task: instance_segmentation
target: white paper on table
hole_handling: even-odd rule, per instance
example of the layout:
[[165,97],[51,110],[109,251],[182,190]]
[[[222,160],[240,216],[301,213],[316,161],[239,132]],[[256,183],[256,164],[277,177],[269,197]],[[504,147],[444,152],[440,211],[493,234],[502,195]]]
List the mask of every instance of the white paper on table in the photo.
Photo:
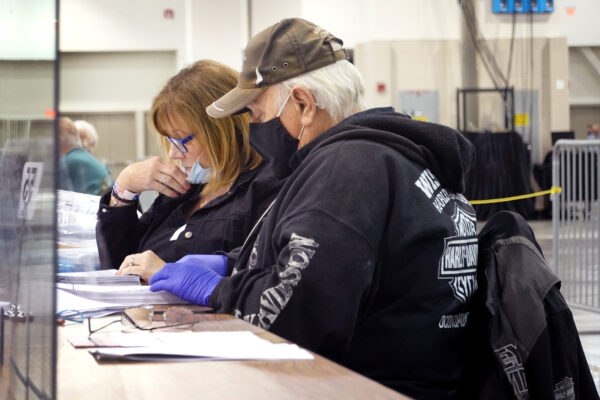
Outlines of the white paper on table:
[[161,345],[161,342],[157,335],[145,333],[97,333],[93,335],[83,336],[73,336],[66,338],[74,348],[95,348],[118,347],[149,347],[159,345]]
[[149,333],[162,343],[156,345],[140,347],[100,348],[88,350],[99,361],[129,360],[148,361],[197,360],[287,360],[291,359],[302,360],[309,360],[314,358],[310,353],[294,344],[280,343],[274,344],[260,338],[248,331],[224,332],[208,332],[175,332]]
[[56,313],[61,312],[61,317],[74,317],[78,315],[77,310],[87,317],[98,317],[111,314],[129,307],[138,305],[142,305],[145,303],[140,303],[134,304],[130,303],[124,304],[111,303],[94,300],[78,296],[70,292],[58,289],[57,292],[57,306]]
[[187,302],[168,292],[164,291],[152,292],[149,286],[119,285],[83,285],[58,282],[57,289],[69,292],[83,298],[110,303],[134,305],[145,304],[186,304]]
[[57,210],[59,211],[84,215],[89,215],[95,218],[97,214],[101,196],[93,195],[70,191],[62,190],[57,190]]

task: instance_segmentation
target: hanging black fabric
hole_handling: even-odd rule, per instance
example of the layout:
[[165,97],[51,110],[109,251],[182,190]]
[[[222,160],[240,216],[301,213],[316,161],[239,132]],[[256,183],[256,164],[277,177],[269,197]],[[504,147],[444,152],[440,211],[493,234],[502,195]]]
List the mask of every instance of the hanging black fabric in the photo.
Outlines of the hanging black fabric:
[[[464,135],[474,144],[476,151],[475,164],[466,177],[466,189],[465,194],[468,200],[493,199],[514,196],[531,193],[532,189],[530,181],[530,154],[520,135],[514,132],[506,133],[493,133],[465,132]],[[534,212],[534,198],[515,201],[478,205],[474,206],[478,220],[485,220],[498,211],[505,210],[517,212],[527,219],[532,217]]]
[[479,251],[477,271],[478,290],[471,299],[468,321],[468,333],[463,392],[456,398],[467,399],[503,400],[572,399],[599,399],[592,375],[582,347],[572,313],[560,292],[560,281],[547,265],[530,225],[515,213],[501,212],[491,217],[479,235]]
[[[550,189],[552,186],[552,150],[546,154],[546,155],[542,164],[534,164],[533,169],[533,175],[536,182],[541,189],[544,190]],[[544,203],[543,208],[541,214],[543,218],[552,218],[552,210],[551,205],[550,196],[544,196]]]

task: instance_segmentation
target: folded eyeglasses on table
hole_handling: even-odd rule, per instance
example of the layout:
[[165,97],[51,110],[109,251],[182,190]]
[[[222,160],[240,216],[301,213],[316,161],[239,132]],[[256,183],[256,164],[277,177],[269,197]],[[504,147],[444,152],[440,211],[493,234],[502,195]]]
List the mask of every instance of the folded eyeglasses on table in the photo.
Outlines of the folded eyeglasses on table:
[[[112,321],[98,328],[92,329],[92,318],[88,318],[88,326],[89,336],[115,323],[120,322],[124,328],[133,328],[144,331],[153,331],[158,329],[171,328],[189,328],[199,321],[199,314],[212,313],[211,309],[194,310],[184,307],[170,307],[165,311],[155,310],[153,306],[142,306],[125,309],[121,313],[120,318]],[[152,326],[155,322],[163,322],[160,325]]]

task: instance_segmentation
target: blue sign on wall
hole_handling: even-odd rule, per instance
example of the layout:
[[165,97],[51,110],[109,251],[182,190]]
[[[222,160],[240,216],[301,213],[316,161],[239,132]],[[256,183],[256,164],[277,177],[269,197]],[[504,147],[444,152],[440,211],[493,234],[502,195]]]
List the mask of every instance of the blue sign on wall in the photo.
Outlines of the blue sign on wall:
[[554,11],[554,0],[492,0],[493,8],[493,13],[550,13]]

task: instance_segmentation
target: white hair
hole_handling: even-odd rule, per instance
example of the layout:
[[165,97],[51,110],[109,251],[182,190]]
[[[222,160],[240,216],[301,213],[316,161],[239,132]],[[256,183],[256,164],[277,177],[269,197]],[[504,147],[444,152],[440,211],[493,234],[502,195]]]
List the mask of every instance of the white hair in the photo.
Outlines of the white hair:
[[98,141],[98,135],[96,130],[94,126],[90,123],[84,120],[78,120],[73,122],[78,131],[81,137],[82,131],[87,138],[87,142],[92,148],[96,145]]
[[333,64],[308,72],[273,85],[279,94],[278,109],[282,106],[291,89],[296,85],[300,85],[306,87],[314,97],[319,107],[325,110],[333,120],[337,123],[355,113],[362,111],[366,108],[364,101],[364,87],[362,78],[357,68],[346,60],[339,60]]

